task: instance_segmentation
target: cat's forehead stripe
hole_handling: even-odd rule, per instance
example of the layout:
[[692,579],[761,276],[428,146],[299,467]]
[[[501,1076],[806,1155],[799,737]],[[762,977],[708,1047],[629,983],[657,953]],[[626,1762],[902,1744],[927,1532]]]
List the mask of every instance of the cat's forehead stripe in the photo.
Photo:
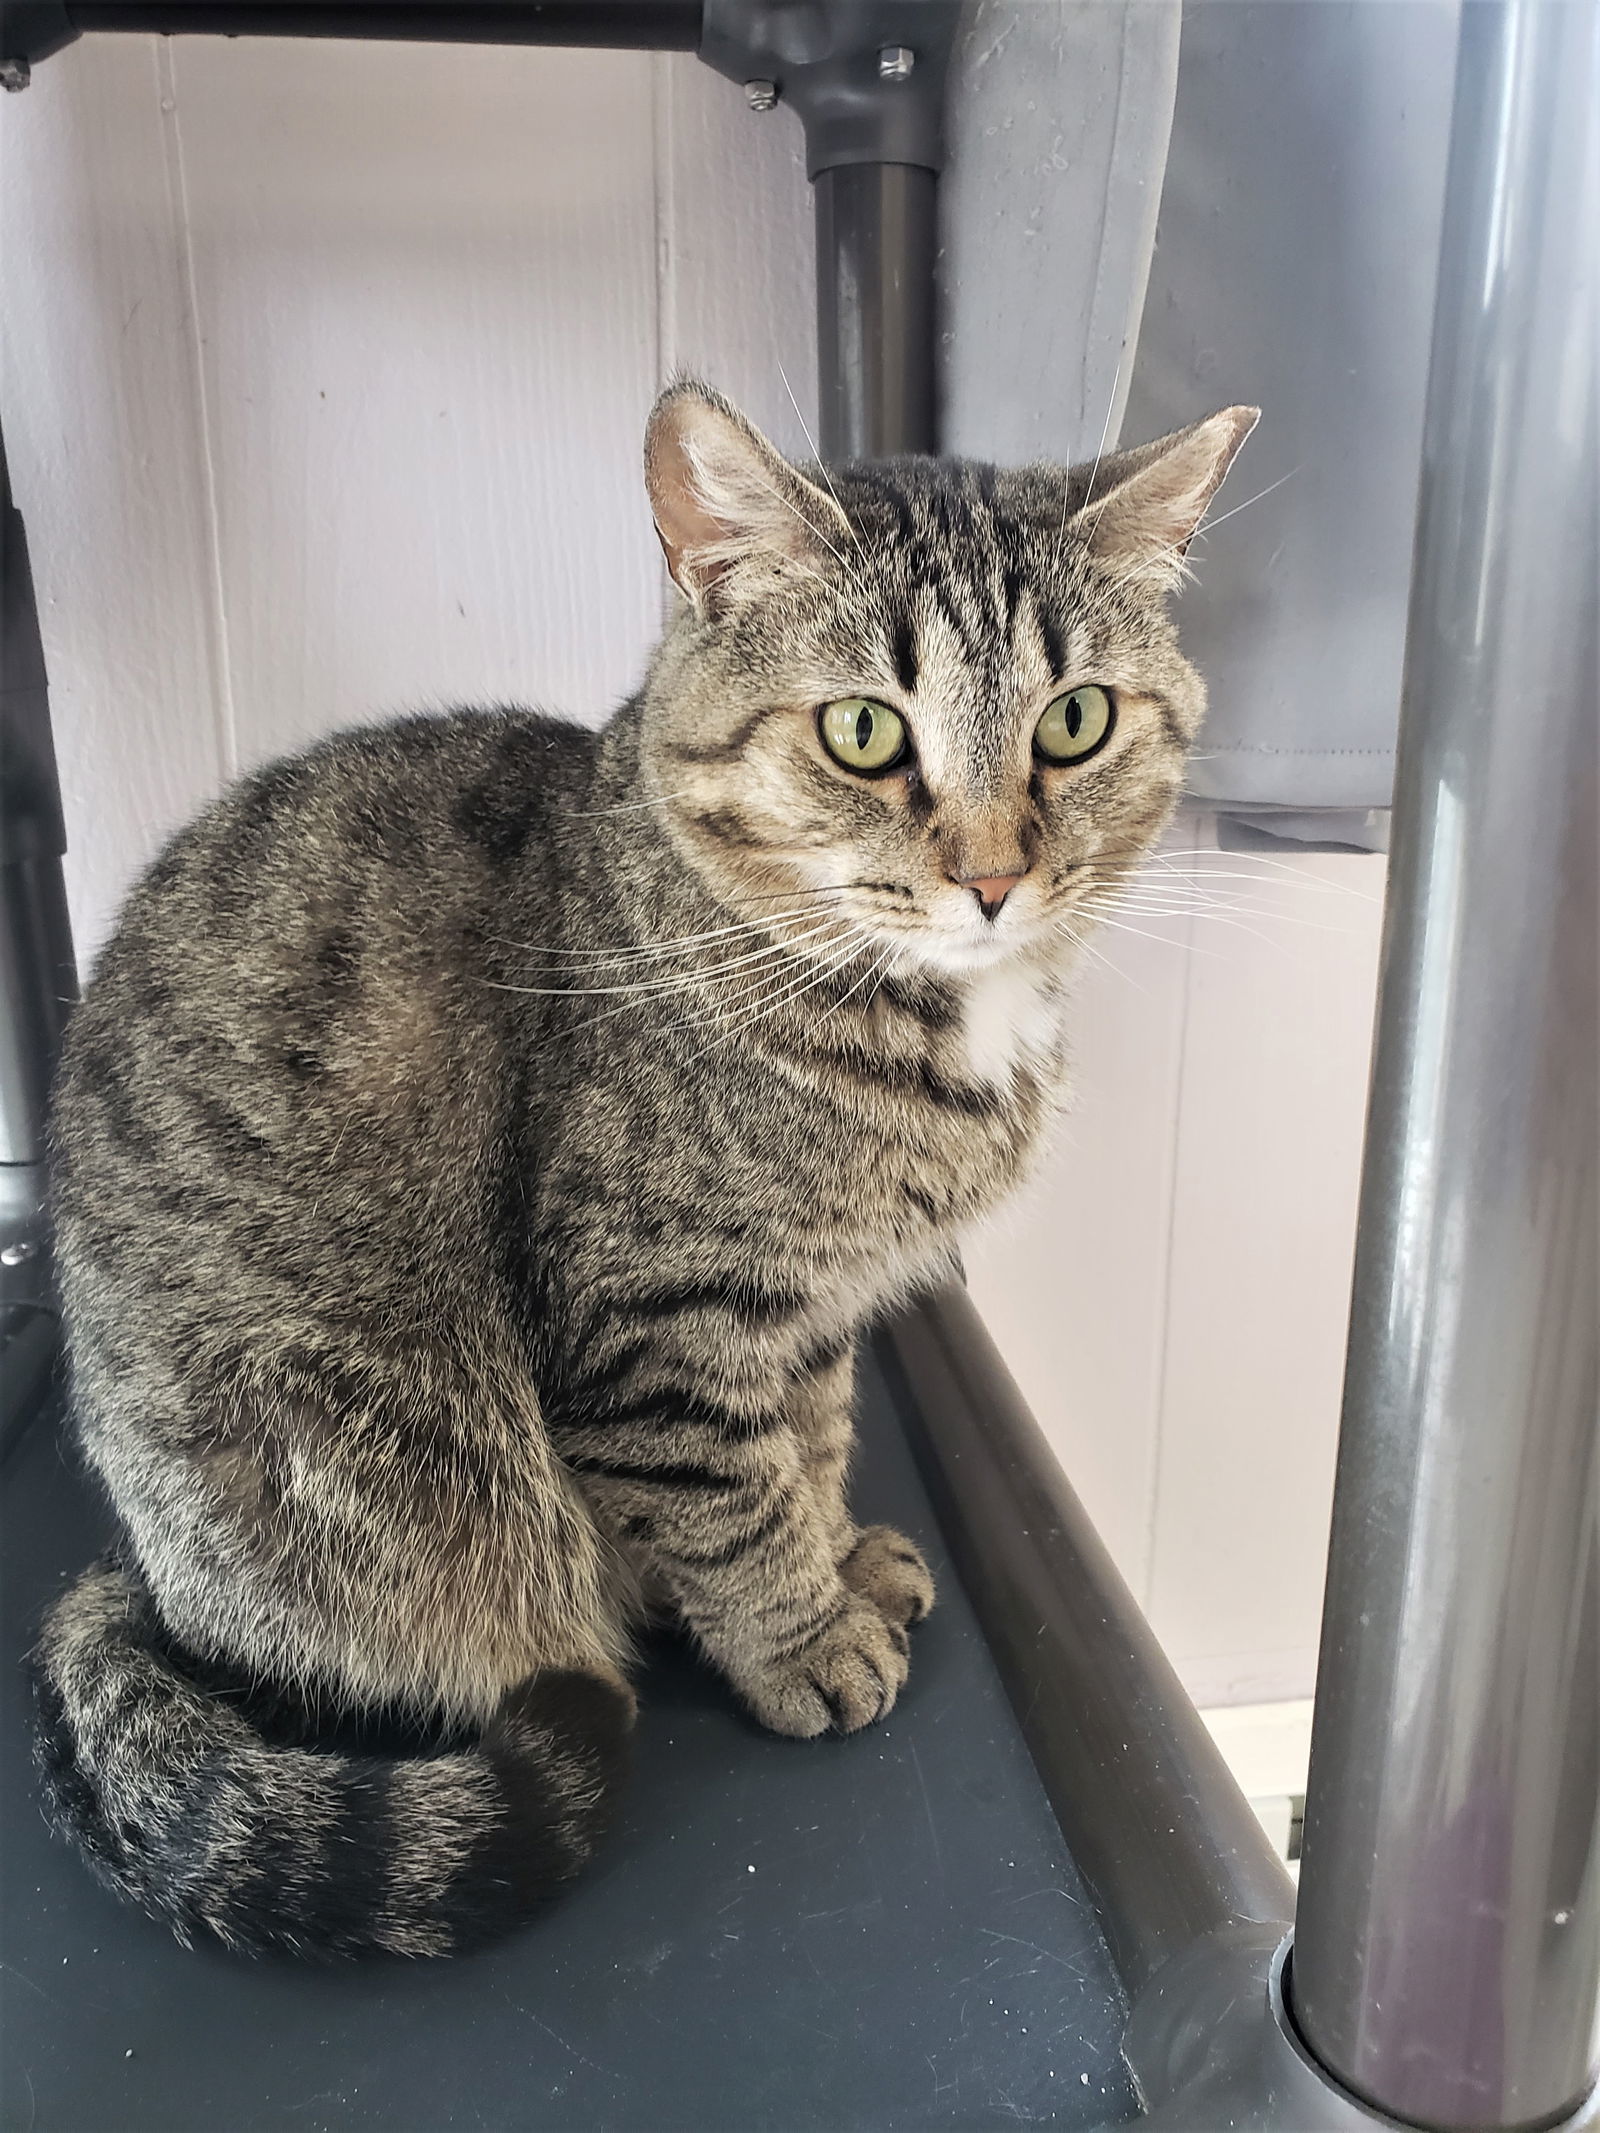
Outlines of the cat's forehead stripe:
[[901,686],[909,695],[916,690],[919,671],[914,620],[907,608],[898,607],[894,615],[892,629],[892,647],[895,672]]
[[1050,671],[1052,683],[1060,683],[1065,679],[1068,671],[1065,651],[1059,629],[1048,605],[1036,597],[1032,603],[1033,617]]

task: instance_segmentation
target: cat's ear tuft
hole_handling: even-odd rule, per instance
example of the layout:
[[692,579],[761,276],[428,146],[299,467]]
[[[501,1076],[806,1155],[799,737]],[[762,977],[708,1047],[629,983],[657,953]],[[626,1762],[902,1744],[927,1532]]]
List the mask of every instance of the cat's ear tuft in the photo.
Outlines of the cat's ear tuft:
[[1187,548],[1238,451],[1259,419],[1259,409],[1236,405],[1153,442],[1106,458],[1094,473],[1072,523],[1096,556],[1147,582],[1173,586],[1182,578]]
[[725,398],[696,381],[681,380],[658,398],[648,423],[645,444],[646,484],[658,536],[674,581],[698,610],[711,605],[720,582],[744,565],[800,565],[837,551],[850,526],[835,501],[796,471]]

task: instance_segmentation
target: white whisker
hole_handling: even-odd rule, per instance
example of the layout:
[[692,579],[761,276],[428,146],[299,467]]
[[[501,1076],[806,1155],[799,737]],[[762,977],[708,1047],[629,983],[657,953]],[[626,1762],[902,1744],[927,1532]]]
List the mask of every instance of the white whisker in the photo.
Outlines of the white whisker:
[[1132,975],[1076,931],[1057,921],[1053,929],[1067,940],[1078,952],[1117,976],[1130,985],[1147,999],[1151,997],[1147,988],[1134,979]]
[[782,504],[798,522],[822,544],[835,559],[848,579],[865,598],[867,593],[866,585],[844,555],[799,509],[774,486],[752,471],[750,478]]
[[[1156,907],[1116,900],[1096,904],[1085,898],[1084,908],[1092,912],[1097,922],[1107,926],[1112,930],[1139,931],[1126,923],[1123,915],[1129,912],[1139,917],[1153,920],[1182,918],[1195,922],[1204,920],[1220,925],[1228,925],[1267,946],[1282,947],[1282,942],[1273,942],[1269,936],[1247,925],[1239,917],[1197,904],[1178,907]],[[1153,934],[1145,936],[1154,939],[1172,939],[1172,945],[1193,949],[1196,953],[1210,954],[1215,952],[1197,946],[1191,936],[1180,941],[1168,936]]]
[[534,987],[493,980],[484,981],[493,988],[530,996],[561,997],[582,997],[650,994],[690,987],[749,965],[790,953],[799,943],[827,931],[831,920],[825,919],[804,933],[775,942],[749,955],[740,956],[709,971],[702,968],[623,985]]
[[895,952],[891,944],[869,966],[866,972],[818,1018],[818,1027],[846,1004],[861,988],[875,977],[881,978],[886,972]]
[[[1221,852],[1212,847],[1172,852],[1157,851],[1147,855],[1142,863],[1203,880],[1234,880],[1262,882],[1266,877],[1247,871],[1256,865],[1289,876],[1309,889],[1353,897],[1366,902],[1381,901],[1379,894],[1311,873],[1301,864],[1262,853]],[[1174,862],[1186,860],[1218,860],[1226,861],[1226,866],[1176,866]]]
[[[1149,917],[1189,915],[1219,923],[1234,923],[1246,918],[1257,918],[1268,924],[1289,926],[1337,935],[1349,935],[1350,923],[1321,919],[1260,904],[1250,904],[1199,892],[1176,901],[1144,896],[1138,890],[1104,892],[1115,899],[1116,906]],[[1097,891],[1082,899],[1087,906]]]
[[1106,931],[1122,933],[1192,953],[1217,959],[1217,952],[1199,947],[1189,940],[1175,938],[1171,935],[1153,932],[1133,925],[1120,918],[1103,911],[1095,913],[1095,923]]
[[678,791],[638,801],[599,808],[571,811],[569,819],[590,819],[623,812],[638,811],[667,804],[673,800],[691,796],[691,789],[683,788]]
[[830,495],[854,538],[858,548],[864,553],[864,545],[858,530],[845,512],[822,456],[816,439],[812,433],[780,359],[777,365],[781,379],[816,465],[822,474]]
[[[1080,513],[1087,510],[1093,496],[1094,486],[1104,454],[1117,397],[1126,349],[1125,345],[1119,354],[1099,443]],[[1059,567],[1061,549],[1067,521],[1067,508],[1070,485],[1064,484],[1061,516],[1053,556],[1053,567]]]
[[1215,530],[1219,526],[1251,505],[1264,499],[1302,470],[1301,466],[1296,466],[1263,489],[1214,519],[1204,521],[1194,537],[1201,537]]
[[[726,985],[718,986],[721,971],[699,972],[687,985],[663,989],[687,992],[700,988],[710,995],[713,1003],[705,1016],[668,1025],[686,1031],[702,1026],[741,1001],[761,994],[772,980],[787,975],[787,966],[792,961],[805,967],[805,958],[793,951],[799,943],[785,942],[776,944],[768,960],[773,967],[761,972],[750,985],[741,985],[727,997],[718,997],[729,992]],[[568,1034],[574,1036],[618,1015],[652,1003],[630,997],[575,1026]],[[845,959],[856,950],[852,942],[845,950]],[[657,993],[656,998],[668,1006],[674,1003]]]
[[624,962],[657,958],[682,952],[729,936],[759,932],[799,919],[824,915],[810,900],[785,912],[766,914],[761,917],[702,932],[617,950],[587,949],[566,949],[493,937],[495,945],[551,959],[576,960],[594,963]]
[[[687,1027],[713,1028],[719,1037],[728,1036],[749,1028],[784,1004],[823,983],[827,978],[845,967],[861,950],[861,945],[869,939],[862,929],[852,929],[853,936],[836,955],[813,971],[807,971],[786,987],[781,984],[775,993],[765,991],[765,980],[745,990],[731,1002],[720,1003],[711,1010],[710,1015]],[[727,1018],[728,1010],[753,996],[758,996],[756,1007],[737,1016],[730,1022]]]

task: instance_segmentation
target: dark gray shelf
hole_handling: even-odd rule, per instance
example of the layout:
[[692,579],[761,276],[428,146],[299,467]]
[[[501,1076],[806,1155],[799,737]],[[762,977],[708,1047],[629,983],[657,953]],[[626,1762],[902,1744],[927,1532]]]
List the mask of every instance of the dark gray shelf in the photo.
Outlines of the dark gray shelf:
[[39,1418],[6,1464],[3,1494],[4,1669],[0,1753],[7,1802],[0,2123],[25,2133],[254,2133],[254,2129],[475,2128],[741,2129],[1109,2126],[1138,2115],[1119,2045],[1125,2005],[1087,1894],[1060,1834],[972,1610],[953,1571],[884,1384],[868,1367],[863,1388],[859,1510],[898,1521],[926,1546],[941,1584],[941,1606],[917,1634],[909,1690],[885,1725],[848,1739],[797,1745],[762,1733],[738,1712],[726,1687],[682,1647],[662,1641],[643,1672],[637,1765],[622,1826],[584,1882],[531,1928],[496,1949],[451,1963],[312,1969],[180,1949],[161,1928],[117,1904],[44,1827],[28,1762],[20,1658],[41,1605],[99,1546],[104,1523],[52,1416]]

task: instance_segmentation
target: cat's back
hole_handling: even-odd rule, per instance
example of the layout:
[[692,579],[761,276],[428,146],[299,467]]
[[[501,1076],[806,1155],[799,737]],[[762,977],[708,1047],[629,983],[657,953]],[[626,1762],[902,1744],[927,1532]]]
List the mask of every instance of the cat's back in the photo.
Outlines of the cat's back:
[[483,978],[494,929],[513,923],[518,881],[551,863],[589,777],[595,738],[584,729],[526,712],[458,712],[347,732],[248,776],[173,839],[133,891],[70,1025],[54,1104],[57,1213],[68,1222],[86,1205],[164,1192],[181,1206],[183,1173],[197,1213],[208,1181],[247,1186],[254,1170],[282,1185],[334,1160],[361,1168],[363,1143],[424,1132],[448,1146],[479,1131],[495,1073],[495,997]]
[[81,1023],[115,1005],[130,1026],[182,1003],[201,1008],[212,1023],[232,1006],[249,1013],[289,990],[337,989],[353,961],[446,959],[451,938],[476,924],[520,861],[558,835],[591,764],[595,737],[584,729],[527,712],[457,712],[345,732],[247,775],[175,836],[132,890],[85,995]]

